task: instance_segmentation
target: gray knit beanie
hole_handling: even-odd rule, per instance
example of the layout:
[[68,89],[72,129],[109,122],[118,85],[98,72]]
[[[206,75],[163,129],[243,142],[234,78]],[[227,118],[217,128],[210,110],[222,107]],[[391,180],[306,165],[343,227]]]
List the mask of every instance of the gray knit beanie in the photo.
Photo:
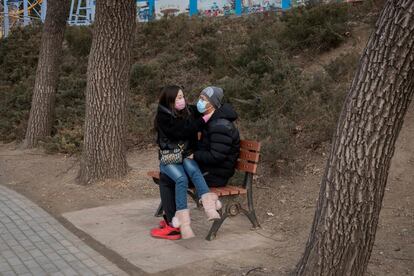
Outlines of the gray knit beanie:
[[201,95],[202,95],[206,96],[215,109],[219,109],[222,105],[222,101],[224,96],[223,89],[218,87],[213,86],[209,86],[202,90]]

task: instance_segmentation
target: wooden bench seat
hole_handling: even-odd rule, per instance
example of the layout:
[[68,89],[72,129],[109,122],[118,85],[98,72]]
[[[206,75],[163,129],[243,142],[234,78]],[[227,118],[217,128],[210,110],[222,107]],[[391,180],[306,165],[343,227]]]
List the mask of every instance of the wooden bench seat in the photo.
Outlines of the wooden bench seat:
[[[236,186],[231,185],[227,185],[224,187],[212,187],[211,186],[210,191],[216,193],[219,197],[233,195],[240,195],[247,194],[247,190],[244,188]],[[153,178],[154,179],[159,179],[160,175],[160,171],[151,171],[147,172],[147,175]],[[195,192],[195,188],[189,188],[194,192]]]
[[[206,238],[207,240],[211,240],[215,238],[218,231],[224,221],[228,217],[237,215],[241,213],[245,214],[251,222],[254,228],[260,227],[254,210],[252,185],[253,181],[253,175],[256,174],[257,168],[257,164],[259,160],[261,144],[258,141],[242,140],[240,144],[240,154],[237,162],[236,169],[237,170],[245,173],[244,181],[241,186],[226,185],[225,187],[211,187],[209,191],[216,193],[219,197],[236,196],[247,196],[248,209],[243,208],[239,202],[230,201],[220,210],[221,215],[221,219],[214,221],[212,226]],[[146,173],[157,184],[159,183],[160,175],[160,171],[150,171]],[[188,190],[188,193],[199,207],[199,200],[196,195],[194,188]],[[161,202],[154,216],[161,216],[163,211],[162,208],[162,204]]]

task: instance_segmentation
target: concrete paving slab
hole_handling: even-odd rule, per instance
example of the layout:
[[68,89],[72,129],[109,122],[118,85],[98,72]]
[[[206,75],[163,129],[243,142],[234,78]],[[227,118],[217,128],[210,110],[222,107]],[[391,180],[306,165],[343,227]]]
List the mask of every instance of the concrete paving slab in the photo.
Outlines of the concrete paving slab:
[[257,247],[266,247],[271,244],[262,231],[251,231],[251,225],[247,218],[242,215],[227,219],[218,233],[217,238],[212,241],[204,240],[212,223],[206,220],[203,210],[196,209],[195,205],[191,205],[192,226],[197,237],[189,240],[171,241],[151,238],[149,230],[157,225],[160,219],[153,216],[160,199],[146,199],[115,205],[105,206],[62,214],[65,218],[78,228],[87,233],[98,241],[116,252],[133,264],[149,273],[154,273],[189,264],[202,260],[219,258],[220,256],[234,254],[241,251]]

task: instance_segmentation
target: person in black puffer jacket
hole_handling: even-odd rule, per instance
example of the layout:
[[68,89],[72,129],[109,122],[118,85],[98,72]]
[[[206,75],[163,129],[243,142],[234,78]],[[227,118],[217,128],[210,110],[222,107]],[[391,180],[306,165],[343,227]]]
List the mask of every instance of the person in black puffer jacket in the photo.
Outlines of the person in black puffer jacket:
[[[208,87],[201,92],[199,100],[197,104],[197,110],[204,115],[203,117],[207,123],[202,127],[202,136],[193,154],[187,157],[196,161],[203,174],[208,186],[225,186],[230,178],[234,173],[237,160],[239,155],[240,145],[239,133],[233,122],[237,119],[237,114],[229,104],[223,104],[223,89],[216,87]],[[176,210],[175,198],[176,198],[175,190],[176,186],[174,182],[168,175],[161,173],[159,183],[162,204],[165,220],[170,221]],[[165,230],[164,222],[160,227]],[[218,210],[220,206],[216,206]]]
[[239,155],[240,147],[240,140],[239,133],[233,122],[237,119],[237,115],[233,108],[228,104],[223,104],[223,89],[211,86],[206,88],[201,92],[199,100],[197,104],[197,110],[205,115],[211,115],[211,117],[203,128],[201,139],[198,143],[197,148],[192,157],[197,162],[202,172],[209,187],[214,187],[225,186],[230,178],[234,175],[236,163]]

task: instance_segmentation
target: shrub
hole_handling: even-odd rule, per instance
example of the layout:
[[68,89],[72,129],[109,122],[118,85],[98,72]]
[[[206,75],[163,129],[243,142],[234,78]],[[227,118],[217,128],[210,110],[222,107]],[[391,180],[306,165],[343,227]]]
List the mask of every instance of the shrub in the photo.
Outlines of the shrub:
[[280,34],[280,40],[284,47],[291,51],[297,52],[303,50],[310,50],[318,52],[323,52],[339,46],[346,38],[345,34],[349,29],[347,24],[348,18],[348,5],[346,4],[334,4],[320,5],[308,7],[299,7],[287,12],[281,19],[285,24],[285,28]]
[[144,82],[154,78],[156,76],[159,69],[157,65],[155,64],[148,64],[134,63],[131,70],[130,83],[132,88],[134,88],[140,86]]
[[[292,51],[315,49],[322,51],[338,46],[344,39],[342,35],[347,29],[348,12],[345,6],[336,4],[319,7],[294,9],[284,17],[256,15],[234,18],[191,18],[180,16],[138,25],[134,42],[130,83],[131,91],[128,103],[128,147],[154,142],[155,134],[151,131],[159,90],[166,84],[178,84],[184,86],[184,91],[188,100],[193,103],[201,90],[208,85],[218,85],[224,87],[226,99],[234,106],[240,117],[238,123],[243,137],[263,141],[264,159],[270,162],[279,159],[292,160],[305,147],[312,147],[330,139],[350,80],[357,61],[357,54],[342,55],[325,67],[325,72],[318,72],[308,75],[292,62],[290,58]],[[90,27],[70,27],[66,33],[59,83],[56,100],[56,113],[52,136],[42,142],[49,152],[78,153],[82,144],[82,129],[84,121],[84,95],[86,87],[87,56],[90,48]],[[0,139],[9,141],[23,138],[30,105],[31,91],[33,87],[40,37],[39,30],[27,28],[13,33],[8,39],[0,41],[0,66],[5,69],[0,71]]]
[[65,33],[65,40],[67,43],[69,48],[73,55],[81,57],[87,56],[89,54],[92,42],[92,31],[90,27],[84,26],[68,26]]
[[216,65],[217,45],[217,44],[214,38],[208,38],[195,43],[193,47],[194,52],[196,55],[198,59],[198,65],[201,67],[206,67],[210,70],[214,66]]
[[30,109],[31,95],[31,91],[34,85],[40,41],[41,37],[39,25],[32,25],[26,28],[14,28],[9,37],[0,41],[0,79],[0,139],[7,142],[14,140],[20,140],[24,137],[26,122],[28,118],[28,113]]
[[64,128],[59,131],[59,135],[55,135],[51,137],[47,137],[40,142],[48,153],[55,153],[59,152],[61,153],[72,154],[79,153],[82,147],[83,136],[82,125],[76,125],[72,128]]

